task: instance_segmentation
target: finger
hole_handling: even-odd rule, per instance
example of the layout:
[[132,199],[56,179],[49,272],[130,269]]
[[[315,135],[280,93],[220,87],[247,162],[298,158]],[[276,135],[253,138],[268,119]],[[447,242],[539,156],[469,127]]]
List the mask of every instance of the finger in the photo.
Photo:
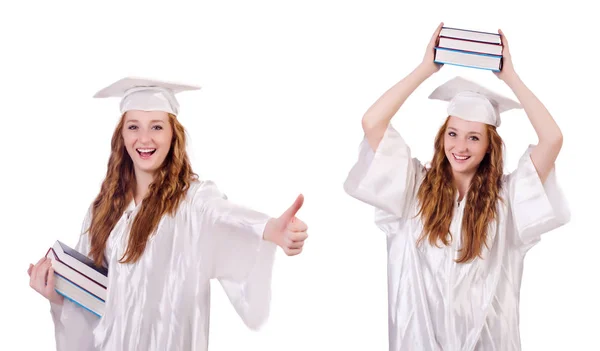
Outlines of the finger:
[[32,270],[31,281],[32,284],[35,284],[35,281],[37,281],[37,277],[39,273],[39,269],[40,265],[44,262],[45,258],[45,256],[38,261]]
[[45,261],[39,268],[39,270],[36,279],[36,285],[38,288],[43,290],[46,285],[47,275],[49,268],[50,268],[49,261]]
[[48,272],[48,276],[47,280],[46,291],[48,294],[48,295],[54,291],[55,283],[55,277],[54,270],[51,266]]
[[289,235],[289,239],[293,242],[297,242],[304,241],[308,238],[308,234],[305,232],[291,232]]
[[504,34],[500,28],[498,31],[498,32],[501,36],[502,45],[507,48],[508,48],[508,42],[505,35]]
[[297,255],[302,252],[302,249],[286,249],[285,251],[286,255],[291,256],[293,256]]
[[297,218],[294,218],[290,223],[287,228],[291,231],[296,232],[306,231],[308,230],[308,226],[304,222]]
[[288,249],[301,249],[303,247],[304,243],[304,241],[299,241],[295,242],[292,242],[288,247]]
[[290,222],[294,217],[298,211],[302,206],[304,201],[304,198],[302,194],[300,194],[292,205],[284,212],[280,218],[284,219],[286,222]]
[[443,22],[441,22],[436,29],[433,34],[430,40],[429,46],[432,47],[437,45],[438,38],[443,26]]
[[443,26],[443,22],[440,22],[440,23],[434,32],[432,36],[431,41],[432,41],[436,40],[440,33]]
[[34,265],[32,264],[30,264],[28,269],[27,272],[30,277],[31,277],[31,275]]
[[30,276],[29,274],[30,279],[29,283],[30,287],[35,289],[35,283],[34,277],[36,273],[36,269],[34,265],[31,265],[30,272],[31,270]]

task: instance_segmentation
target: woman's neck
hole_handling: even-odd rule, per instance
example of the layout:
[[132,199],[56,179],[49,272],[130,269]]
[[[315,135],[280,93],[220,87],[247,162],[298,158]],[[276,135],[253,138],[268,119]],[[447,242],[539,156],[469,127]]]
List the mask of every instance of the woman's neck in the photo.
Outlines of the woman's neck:
[[463,173],[454,173],[453,176],[454,180],[454,184],[457,189],[459,193],[458,201],[459,200],[461,202],[469,188],[471,181],[474,177],[474,173],[467,174]]
[[136,178],[136,188],[134,194],[134,200],[136,206],[140,204],[146,195],[148,191],[150,184],[153,182],[154,178],[153,174],[148,173],[144,172],[136,172],[135,176]]

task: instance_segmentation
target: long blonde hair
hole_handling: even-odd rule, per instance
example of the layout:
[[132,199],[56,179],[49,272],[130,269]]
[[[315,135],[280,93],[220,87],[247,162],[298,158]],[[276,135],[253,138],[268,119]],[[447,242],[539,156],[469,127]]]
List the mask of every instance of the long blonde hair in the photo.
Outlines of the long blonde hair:
[[[485,125],[490,143],[489,149],[479,166],[471,182],[466,201],[462,226],[462,246],[459,252],[459,257],[455,262],[462,263],[468,262],[481,255],[483,247],[486,243],[488,225],[497,218],[497,201],[501,200],[500,193],[502,185],[503,167],[503,142],[493,125]],[[417,195],[420,206],[418,214],[422,218],[424,229],[418,241],[418,245],[427,237],[430,244],[437,246],[439,241],[448,246],[452,238],[450,227],[456,194],[451,166],[445,154],[444,137],[449,120],[448,118],[437,133],[434,144],[434,156],[429,169],[418,191]]]

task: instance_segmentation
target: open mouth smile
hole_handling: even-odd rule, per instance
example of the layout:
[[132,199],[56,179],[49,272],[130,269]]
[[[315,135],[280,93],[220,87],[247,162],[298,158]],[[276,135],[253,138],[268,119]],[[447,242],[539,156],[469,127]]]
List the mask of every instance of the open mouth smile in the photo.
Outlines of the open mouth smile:
[[138,148],[136,150],[142,159],[149,159],[156,151],[156,149],[154,148]]
[[469,159],[472,156],[460,156],[453,153],[454,154],[452,154],[455,160],[461,162],[461,161],[465,161]]

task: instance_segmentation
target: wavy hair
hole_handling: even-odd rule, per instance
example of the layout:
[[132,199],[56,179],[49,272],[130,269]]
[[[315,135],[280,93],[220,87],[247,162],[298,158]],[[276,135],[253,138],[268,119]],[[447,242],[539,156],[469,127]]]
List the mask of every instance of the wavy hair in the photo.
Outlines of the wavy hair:
[[[126,251],[120,261],[122,263],[132,263],[137,261],[144,251],[149,237],[155,231],[162,216],[166,214],[173,215],[181,201],[184,197],[192,181],[198,177],[192,170],[186,150],[186,139],[185,130],[173,114],[169,114],[169,122],[173,131],[173,135],[169,151],[163,163],[157,171],[153,181],[150,185],[148,191],[132,224]],[[126,150],[122,133],[125,120],[124,113],[113,134],[111,144],[111,153],[109,158],[106,176],[102,183],[100,192],[95,199],[92,206],[92,219],[89,231],[91,244],[90,255],[96,265],[101,266],[106,244],[111,232],[122,215],[128,204],[132,199],[136,184],[133,162]]]
[[[481,162],[471,182],[465,203],[464,215],[462,225],[462,246],[459,250],[459,257],[455,262],[466,263],[481,255],[483,246],[488,246],[486,241],[488,225],[497,218],[497,201],[501,200],[500,193],[502,185],[503,169],[503,142],[493,125],[485,125],[490,144],[488,151]],[[431,167],[427,172],[417,194],[420,209],[417,215],[421,215],[423,223],[423,231],[417,242],[419,244],[427,237],[430,244],[438,246],[439,241],[448,246],[453,237],[450,231],[450,227],[456,194],[451,166],[445,154],[444,137],[449,120],[449,116],[436,135],[434,145],[434,155],[431,163]]]

